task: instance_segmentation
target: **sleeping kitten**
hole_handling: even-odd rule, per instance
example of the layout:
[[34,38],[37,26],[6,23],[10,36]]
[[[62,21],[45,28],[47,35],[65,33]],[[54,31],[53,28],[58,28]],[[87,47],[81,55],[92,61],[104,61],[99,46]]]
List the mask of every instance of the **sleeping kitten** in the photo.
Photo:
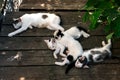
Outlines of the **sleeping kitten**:
[[65,72],[67,74],[71,68],[75,66],[75,67],[80,68],[89,68],[88,64],[91,62],[94,63],[96,63],[104,61],[107,57],[111,57],[111,53],[112,54],[110,50],[111,46],[111,39],[109,39],[108,42],[108,44],[104,44],[106,43],[103,41],[102,42],[103,47],[98,48],[94,48],[89,50],[84,51],[82,55],[78,57],[75,61],[68,65]]
[[83,49],[80,43],[71,36],[62,32],[63,31],[57,30],[59,31],[55,32],[54,36],[58,39],[56,39],[57,43],[63,44],[62,45],[65,47],[63,48],[64,47],[60,48],[64,50],[65,48],[66,47],[67,47],[69,52],[65,58],[64,58],[63,62],[55,62],[56,65],[65,66],[63,65],[68,64],[73,61],[77,59],[78,56],[82,55],[83,51]]
[[99,48],[95,48],[85,51],[84,52],[81,57],[80,55],[79,58],[76,60],[75,67],[79,68],[83,68],[81,67],[85,68],[83,67],[88,68],[90,68],[86,65],[90,62],[95,62],[96,63],[104,61],[104,59],[108,58],[106,57],[111,57],[111,53],[112,54],[110,50],[111,46],[111,39],[109,39],[108,42],[108,44],[105,44],[104,40],[102,43],[103,47]]
[[13,25],[15,29],[19,29],[15,31],[8,34],[9,37],[11,37],[17,34],[27,30],[28,28],[32,29],[33,27],[34,25],[34,27],[43,28],[47,28],[51,30],[59,30],[64,31],[64,27],[63,29],[61,25],[60,27],[60,17],[54,14],[48,13],[34,13],[30,14],[25,14],[19,18],[18,19],[14,19],[15,23],[14,25],[13,23]]
[[[56,39],[52,38],[49,40],[44,40],[47,45],[49,49],[54,50],[55,50],[53,53],[54,58],[57,59],[57,55],[59,52],[61,56],[65,57],[65,55],[63,53],[64,50],[60,48],[64,48],[64,45],[63,45],[56,41]],[[83,37],[88,38],[90,36],[84,28],[80,27],[79,27],[73,26],[75,27],[72,27],[64,32],[62,33],[67,34],[71,36],[75,39],[76,39],[80,38],[83,34]],[[57,32],[56,31],[56,33],[57,33]]]

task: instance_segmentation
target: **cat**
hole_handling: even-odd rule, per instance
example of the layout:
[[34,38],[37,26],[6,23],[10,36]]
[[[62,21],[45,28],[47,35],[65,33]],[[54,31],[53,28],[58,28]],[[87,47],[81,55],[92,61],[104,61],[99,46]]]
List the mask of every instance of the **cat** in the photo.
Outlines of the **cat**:
[[59,30],[64,31],[64,29],[61,25],[60,27],[60,21],[61,21],[59,16],[56,15],[51,13],[34,13],[30,14],[25,14],[19,18],[15,19],[14,18],[14,22],[13,25],[15,29],[19,29],[15,31],[8,34],[9,37],[11,37],[17,34],[27,30],[28,28],[32,29],[33,27],[34,25],[34,27],[43,28],[47,28],[51,30]]
[[59,43],[65,47],[60,48],[64,50],[65,48],[66,47],[67,47],[69,52],[66,56],[67,57],[62,58],[64,59],[63,62],[55,62],[56,65],[63,66],[66,64],[68,64],[73,61],[77,59],[78,56],[82,55],[83,51],[83,49],[80,43],[71,36],[68,34],[66,34],[60,30],[56,31],[55,30],[54,37],[56,37],[57,44],[58,43]]
[[65,72],[67,74],[71,68],[75,66],[77,68],[89,68],[88,64],[91,63],[98,63],[104,61],[106,58],[111,57],[112,54],[110,50],[111,46],[111,39],[109,39],[107,44],[105,44],[105,41],[102,41],[102,43],[103,47],[95,48],[89,50],[85,50],[82,55],[78,57],[75,61],[68,65]]
[[[55,50],[53,53],[54,58],[57,59],[57,55],[59,52],[61,56],[65,56],[63,53],[64,50],[60,48],[63,48],[65,46],[63,45],[58,42],[53,38],[52,38],[48,40],[44,40],[44,41],[47,45],[49,49],[54,50]],[[91,35],[89,34],[88,33],[85,29],[81,27],[74,26],[64,32],[62,33],[67,34],[71,36],[75,39],[77,39],[81,37],[83,34],[83,37],[87,38]]]
[[95,48],[85,51],[84,52],[81,57],[80,55],[75,64],[75,65],[78,69],[79,68],[86,66],[87,68],[87,64],[90,62],[95,62],[95,63],[104,61],[104,59],[108,58],[106,57],[111,57],[111,53],[112,54],[110,50],[111,46],[111,39],[109,39],[108,42],[108,44],[105,44],[104,40],[102,43],[103,47],[99,48]]

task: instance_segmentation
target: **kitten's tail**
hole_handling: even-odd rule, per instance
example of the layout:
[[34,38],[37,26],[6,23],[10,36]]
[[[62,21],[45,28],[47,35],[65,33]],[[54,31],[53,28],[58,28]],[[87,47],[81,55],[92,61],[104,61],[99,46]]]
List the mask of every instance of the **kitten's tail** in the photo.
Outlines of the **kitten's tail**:
[[107,48],[108,49],[112,48],[111,47],[111,39],[108,39],[108,43],[106,45],[105,41],[102,41],[102,46]]

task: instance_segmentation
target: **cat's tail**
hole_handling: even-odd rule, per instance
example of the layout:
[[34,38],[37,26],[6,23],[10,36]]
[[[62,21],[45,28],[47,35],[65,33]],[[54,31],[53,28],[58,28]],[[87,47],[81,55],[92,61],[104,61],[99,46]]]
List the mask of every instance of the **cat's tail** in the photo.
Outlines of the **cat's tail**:
[[112,54],[110,48],[111,50],[111,46],[112,44],[111,39],[109,39],[107,44],[104,43],[106,42],[102,41],[103,49],[107,50],[109,54],[109,56],[110,58]]
[[110,49],[111,47],[111,43],[112,45],[111,39],[108,39],[108,43],[106,45],[105,41],[102,41],[103,48],[104,46],[106,49]]
[[72,61],[69,65],[68,63],[66,70],[65,69],[65,74],[68,74],[70,70],[74,67],[75,67],[75,62],[77,61]]

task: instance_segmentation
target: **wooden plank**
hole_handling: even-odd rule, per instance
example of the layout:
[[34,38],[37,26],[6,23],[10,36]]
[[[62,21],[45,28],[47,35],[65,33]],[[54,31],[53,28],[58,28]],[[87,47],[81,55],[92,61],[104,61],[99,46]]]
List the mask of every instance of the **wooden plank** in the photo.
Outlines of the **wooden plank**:
[[[18,36],[53,36],[54,31],[46,29],[45,27],[44,29],[38,28],[32,28],[34,29],[29,29],[22,33],[19,34],[21,35],[15,35]],[[0,36],[8,36],[9,33],[15,31],[15,30],[12,25],[3,25],[2,30],[0,34]],[[89,31],[87,32],[92,36],[98,36],[102,35],[103,36],[106,34],[104,30],[103,31],[103,27],[100,27],[95,30],[91,31],[90,31],[85,27],[81,26],[84,28]],[[65,29],[66,30],[74,26],[75,25],[70,24],[72,25],[63,25],[63,26]]]
[[[7,37],[0,37],[0,50],[22,50],[20,49],[24,50],[39,49],[48,49],[46,43],[44,41],[45,39],[49,39],[52,37],[9,37],[11,38]],[[104,39],[105,41],[105,36],[92,36],[86,39],[85,38],[78,41],[81,41],[81,43],[83,47],[83,48],[88,49],[96,47],[100,47],[101,45],[101,43]],[[114,46],[113,47],[114,49]]]
[[[39,65],[54,65],[55,59],[54,59],[52,54],[53,52],[49,50],[36,50],[38,51],[34,50],[31,50],[27,51],[0,51],[0,66],[22,66],[23,65],[24,66],[37,65],[41,66]],[[13,59],[12,56],[15,56],[18,52],[22,54],[22,59],[20,61],[16,60],[10,61]]]
[[[16,51],[12,50],[10,51],[0,51],[0,64],[1,68],[3,65],[4,67],[7,66],[11,67],[14,66],[52,66],[56,65],[53,63],[57,60],[57,61],[61,61],[61,57],[58,53],[58,58],[59,59],[54,59],[53,55],[53,51],[49,50],[31,50],[23,51],[25,50]],[[105,62],[99,63],[99,65],[110,64],[120,64],[120,55],[117,51],[119,50],[114,49],[114,50],[112,54],[112,58],[104,61]],[[15,60],[11,61],[11,57],[16,55],[18,52],[22,54],[22,59],[19,61]]]
[[[88,31],[89,23],[83,23],[82,21],[82,17],[84,13],[85,12],[74,12],[70,11],[72,12],[51,12],[54,13],[59,14],[61,16],[62,24],[61,25],[66,29],[64,30],[71,28],[69,27],[77,26],[81,26],[86,29],[87,29]],[[6,24],[8,25],[3,25],[2,32],[4,33],[0,33],[4,36],[8,34],[8,30],[9,32],[13,31],[13,26],[8,24],[11,24],[12,24],[12,19],[15,18],[19,17],[24,14],[27,13],[36,13],[34,12],[33,12],[29,11],[31,12],[26,12],[12,13],[7,14],[4,24]],[[93,31],[89,31],[91,35],[105,35],[106,34],[104,30],[104,26],[103,28],[102,25],[100,27]],[[40,33],[39,32],[42,32],[40,31],[39,31],[38,30],[38,34],[36,30],[33,30],[34,34],[31,34],[31,32],[24,36],[28,36],[32,35],[30,36],[35,36],[36,35],[37,36],[42,34]],[[25,35],[21,35],[23,36]],[[49,34],[49,31],[48,32]]]
[[24,77],[25,79],[26,80],[41,80],[39,79],[46,80],[84,80],[82,79],[87,80],[102,80],[100,79],[105,80],[103,79],[108,80],[119,80],[120,78],[119,73],[120,75],[120,65],[116,64],[109,64],[111,65],[107,64],[109,65],[96,65],[96,66],[89,69],[75,69],[75,68],[70,71],[68,75],[66,75],[64,74],[65,70],[65,67],[53,66],[46,66],[30,67],[0,67],[1,75],[0,73],[0,78],[4,80],[20,80],[21,77]]
[[118,49],[120,49],[120,39],[116,39],[118,40],[114,40],[114,42],[113,46]]
[[20,7],[20,9],[38,9],[53,10],[80,10],[85,4],[87,0],[33,0],[35,1],[31,0],[24,0]]

